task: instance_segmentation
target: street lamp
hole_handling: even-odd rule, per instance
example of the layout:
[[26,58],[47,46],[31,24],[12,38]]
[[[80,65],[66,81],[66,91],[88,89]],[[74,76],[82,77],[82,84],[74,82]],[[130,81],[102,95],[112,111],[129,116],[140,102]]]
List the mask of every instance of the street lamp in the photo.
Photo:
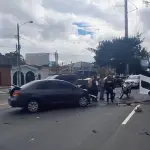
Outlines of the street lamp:
[[21,86],[21,74],[20,61],[20,51],[21,47],[20,42],[20,28],[24,25],[28,23],[33,23],[33,21],[29,21],[24,23],[20,25],[19,24],[18,22],[17,25],[17,41],[18,45],[17,43],[18,58],[18,65],[17,63],[18,69],[18,85]]
[[29,23],[33,23],[33,21],[27,21],[29,22],[24,22],[24,23],[20,25],[18,23],[19,28],[20,28],[24,25]]

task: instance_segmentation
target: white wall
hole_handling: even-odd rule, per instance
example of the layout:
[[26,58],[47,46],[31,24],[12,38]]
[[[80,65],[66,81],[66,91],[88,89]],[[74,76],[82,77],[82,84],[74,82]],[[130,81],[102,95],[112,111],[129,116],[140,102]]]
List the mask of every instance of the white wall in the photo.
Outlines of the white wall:
[[50,71],[49,68],[43,68],[41,69],[37,72],[41,75],[41,79],[44,79],[49,76]]
[[27,53],[25,57],[26,63],[29,65],[37,65],[35,66],[49,65],[49,53]]

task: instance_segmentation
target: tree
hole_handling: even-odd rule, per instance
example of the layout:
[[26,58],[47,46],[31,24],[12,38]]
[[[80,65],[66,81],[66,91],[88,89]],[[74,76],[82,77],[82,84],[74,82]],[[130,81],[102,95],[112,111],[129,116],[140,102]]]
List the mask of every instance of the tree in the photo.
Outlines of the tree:
[[[10,60],[12,66],[17,66],[17,57],[18,53],[16,51],[14,52],[6,53],[4,56],[5,58]],[[22,55],[20,55],[20,65],[24,65],[25,63],[25,61]]]
[[94,56],[97,65],[98,65],[101,67],[108,67],[115,68],[117,73],[125,73],[127,64],[129,64],[129,69],[130,73],[139,73],[140,67],[140,60],[143,58],[148,57],[148,53],[146,49],[142,47],[142,42],[143,44],[144,39],[141,38],[141,34],[138,33],[137,35],[132,37],[126,38],[115,38],[111,40],[102,41],[100,45],[97,48],[95,54],[95,58]]

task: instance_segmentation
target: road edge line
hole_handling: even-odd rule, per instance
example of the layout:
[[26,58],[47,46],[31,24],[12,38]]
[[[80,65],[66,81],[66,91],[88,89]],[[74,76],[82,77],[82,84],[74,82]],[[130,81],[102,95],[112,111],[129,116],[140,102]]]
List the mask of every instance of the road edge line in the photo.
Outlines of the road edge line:
[[135,110],[139,107],[141,106],[139,105],[137,105],[133,110],[122,123],[122,125],[126,125],[127,123],[135,113]]

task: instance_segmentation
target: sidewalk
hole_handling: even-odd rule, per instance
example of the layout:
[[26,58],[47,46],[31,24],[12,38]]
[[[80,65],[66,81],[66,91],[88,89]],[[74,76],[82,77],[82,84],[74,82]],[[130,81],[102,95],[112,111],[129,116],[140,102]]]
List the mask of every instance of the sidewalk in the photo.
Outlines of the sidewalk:
[[7,89],[11,86],[0,86],[0,89]]
[[8,92],[9,87],[8,86],[6,87],[0,87],[0,94],[7,94]]
[[4,94],[8,92],[6,92],[0,91],[0,94]]

